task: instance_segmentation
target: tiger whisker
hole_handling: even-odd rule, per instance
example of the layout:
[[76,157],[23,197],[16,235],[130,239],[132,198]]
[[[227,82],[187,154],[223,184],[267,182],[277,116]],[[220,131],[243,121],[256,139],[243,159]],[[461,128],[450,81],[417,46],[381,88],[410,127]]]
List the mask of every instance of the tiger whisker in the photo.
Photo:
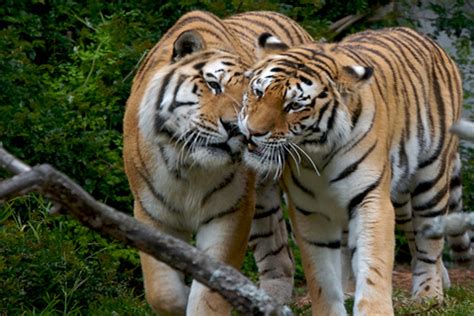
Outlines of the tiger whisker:
[[276,180],[278,179],[279,175],[280,166],[280,162],[279,158],[280,158],[279,154],[278,147],[272,144],[271,147],[271,157],[272,161],[276,161],[277,162],[277,166],[273,179]]
[[[301,172],[300,174],[299,164],[291,150],[289,150],[293,147],[288,148],[286,145],[283,145],[283,147],[290,155],[294,161],[296,166],[298,176],[300,176]],[[301,163],[301,160],[300,161]]]
[[277,180],[281,175],[283,171],[282,160],[281,152],[280,147],[275,147],[276,158],[277,162],[277,171],[276,169],[274,180]]
[[277,160],[275,159],[276,157],[275,151],[275,147],[271,145],[270,147],[271,159],[272,163],[273,161],[277,161],[277,167],[275,171],[275,174],[273,178],[275,181],[277,178],[279,165]]
[[301,156],[298,151],[295,147],[293,143],[291,142],[286,143],[289,145],[292,150],[293,148],[294,153],[297,155],[298,159],[298,164],[301,164],[302,159]]
[[187,130],[178,137],[177,138],[178,134],[174,134],[171,138],[171,140],[173,140],[178,144],[179,144],[186,138],[191,134],[193,133],[193,130]]
[[306,157],[311,164],[317,175],[320,176],[320,173],[316,165],[309,155],[300,147],[297,145],[293,143],[294,147],[300,150],[302,154]]
[[280,156],[281,166],[280,177],[282,176],[285,168],[286,162],[285,147],[284,149],[283,143],[280,147],[280,152],[279,150]]
[[[208,135],[206,135],[203,131],[199,130],[197,130],[196,136],[190,146],[190,151],[192,151],[198,146],[202,146],[204,142],[208,139]],[[189,168],[192,169],[197,162],[196,160],[193,160]]]
[[[264,153],[261,158],[259,162],[263,164],[267,159],[267,156],[270,156],[270,150],[268,149],[269,147],[268,145],[264,144],[263,149]],[[267,179],[270,173],[270,169],[267,169],[265,174],[264,179]]]
[[191,149],[193,150],[197,147],[199,146],[203,146],[204,143],[208,140],[208,136],[200,130],[198,130],[197,135],[197,136],[193,141],[191,145]]
[[194,129],[192,135],[189,136],[187,140],[183,146],[183,152],[182,159],[184,163],[185,153],[189,153],[193,151],[195,149],[196,145],[196,144],[200,139],[202,137],[201,135],[201,131],[197,129]]
[[196,131],[197,130],[190,130],[183,134],[183,136],[185,136],[182,141],[184,141],[182,145],[178,154],[178,166],[180,166],[184,165],[184,163],[186,152],[190,150],[192,148],[188,148],[188,144],[193,142],[193,139],[197,136]]
[[177,144],[179,145],[179,149],[177,157],[177,167],[180,168],[183,162],[182,155],[183,157],[183,152],[185,149],[185,145],[184,145],[187,141],[189,136],[193,134],[193,132],[192,130],[188,130],[180,136],[177,140]]
[[278,148],[278,153],[279,169],[279,173],[278,177],[281,177],[283,173],[285,164],[285,157],[284,153],[285,151],[283,146],[281,144]]

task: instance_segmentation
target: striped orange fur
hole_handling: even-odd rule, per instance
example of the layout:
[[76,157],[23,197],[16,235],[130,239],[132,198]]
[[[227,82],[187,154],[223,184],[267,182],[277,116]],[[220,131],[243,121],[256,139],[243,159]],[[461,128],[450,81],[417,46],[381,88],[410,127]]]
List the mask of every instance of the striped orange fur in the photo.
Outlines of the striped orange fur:
[[[261,172],[282,176],[282,184],[288,194],[290,215],[302,256],[305,272],[309,287],[314,315],[341,315],[346,313],[343,300],[341,249],[345,227],[348,227],[348,243],[356,284],[354,315],[393,315],[391,277],[394,253],[394,233],[395,221],[406,231],[413,259],[413,296],[418,299],[429,297],[442,301],[444,287],[449,286],[449,279],[441,258],[443,239],[427,239],[416,231],[424,224],[451,211],[461,211],[460,163],[457,138],[448,133],[449,127],[459,118],[462,99],[461,79],[454,61],[431,39],[410,29],[401,27],[354,34],[335,44],[311,43],[270,54],[252,69],[252,76],[239,117],[239,126],[250,144],[243,157],[248,165]],[[450,237],[459,257],[468,257],[470,252],[468,235]]]
[[[124,159],[126,171],[135,200],[134,213],[136,218],[165,232],[188,241],[194,234],[197,247],[208,254],[237,268],[241,265],[249,239],[260,273],[260,286],[282,302],[290,300],[293,283],[294,264],[287,243],[287,234],[280,207],[280,193],[276,185],[263,179],[258,182],[256,199],[254,174],[240,163],[241,139],[236,124],[243,92],[248,81],[244,75],[256,59],[255,42],[261,33],[274,34],[291,46],[311,40],[309,35],[294,22],[281,14],[269,12],[249,12],[222,19],[206,12],[194,11],[182,16],[149,53],[135,77],[124,117]],[[142,253],[141,258],[147,300],[159,315],[228,315],[231,307],[216,293],[193,281],[191,286],[186,285],[180,273]]]

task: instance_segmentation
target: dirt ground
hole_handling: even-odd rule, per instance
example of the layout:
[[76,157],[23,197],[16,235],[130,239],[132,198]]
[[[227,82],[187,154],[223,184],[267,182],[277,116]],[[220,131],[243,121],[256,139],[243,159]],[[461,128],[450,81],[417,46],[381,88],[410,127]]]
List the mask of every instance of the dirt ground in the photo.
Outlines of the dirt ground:
[[[453,286],[458,285],[462,285],[468,283],[474,283],[474,268],[470,267],[453,267],[448,269],[450,277],[451,283]],[[395,289],[399,289],[408,293],[410,292],[411,288],[411,274],[409,266],[396,266],[393,275],[393,284]]]
[[[403,292],[408,296],[410,295],[411,287],[411,276],[410,267],[407,265],[400,265],[395,267],[393,274],[393,282],[394,290],[399,290]],[[452,286],[470,284],[474,284],[474,267],[462,267],[458,266],[448,268],[449,273]],[[295,304],[296,306],[301,307],[306,306],[310,304],[310,300],[308,294],[305,294],[297,296]]]

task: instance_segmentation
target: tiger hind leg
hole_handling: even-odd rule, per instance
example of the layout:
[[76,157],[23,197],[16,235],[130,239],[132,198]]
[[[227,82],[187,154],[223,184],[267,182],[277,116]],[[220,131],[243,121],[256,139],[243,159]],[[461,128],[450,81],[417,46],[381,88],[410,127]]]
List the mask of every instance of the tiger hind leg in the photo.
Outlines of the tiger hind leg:
[[[416,264],[417,260],[417,253],[415,239],[415,233],[413,225],[412,213],[412,209],[411,204],[410,195],[406,194],[402,194],[400,195],[396,195],[396,197],[392,197],[392,202],[395,208],[396,219],[396,223],[398,227],[402,230],[405,236],[409,249],[412,260],[411,261],[411,270],[415,271]],[[443,288],[446,289],[450,287],[450,281],[448,273],[446,268],[442,264],[442,280]]]
[[[428,238],[418,231],[426,225],[431,225],[435,219],[446,214],[449,198],[449,174],[446,167],[442,166],[442,162],[438,161],[431,166],[419,171],[417,177],[417,184],[411,195],[411,199],[413,214],[413,228],[415,236],[415,254],[413,258],[414,262],[412,266],[413,277],[412,282],[412,295],[415,300],[419,301],[427,299],[433,299],[440,303],[443,301],[443,288],[449,286],[449,277],[446,269],[442,261],[442,254],[444,243],[444,238]],[[433,180],[433,174],[438,174]]]
[[292,252],[288,245],[288,235],[286,225],[280,205],[280,191],[275,183],[269,181],[268,183],[259,183],[257,190],[257,206],[252,225],[249,241],[249,246],[253,253],[259,273],[259,286],[266,292],[282,304],[290,303],[291,299],[294,281],[294,262]]
[[416,255],[415,234],[413,224],[411,200],[410,194],[404,193],[397,193],[392,195],[391,199],[395,210],[396,225],[402,230],[405,236],[408,245],[412,260],[411,265],[412,269],[414,268],[416,260]]
[[[451,251],[451,254],[455,262],[462,264],[468,264],[472,261],[473,253],[469,232],[462,232],[455,235],[448,235],[447,238],[449,247]],[[461,162],[458,152],[453,160],[453,166],[450,184],[449,213],[457,213],[463,211],[462,198],[461,169]]]

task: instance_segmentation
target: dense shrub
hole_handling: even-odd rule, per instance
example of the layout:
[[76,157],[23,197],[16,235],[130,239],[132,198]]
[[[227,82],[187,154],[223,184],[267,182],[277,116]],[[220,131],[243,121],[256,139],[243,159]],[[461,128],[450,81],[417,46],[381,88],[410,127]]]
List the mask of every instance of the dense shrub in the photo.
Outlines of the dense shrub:
[[[47,211],[49,205],[40,197],[34,195],[17,201],[8,202],[0,211],[0,231],[2,242],[0,246],[0,279],[2,283],[0,290],[0,315],[15,315],[27,312],[43,311],[50,314],[55,312],[67,314],[80,312],[84,314],[99,308],[100,301],[107,301],[111,298],[130,300],[141,292],[141,272],[136,251],[125,248],[117,243],[109,241],[90,231],[72,219],[48,216]],[[143,300],[128,302],[128,308],[135,307],[143,309]],[[27,209],[14,207],[20,201]]]

